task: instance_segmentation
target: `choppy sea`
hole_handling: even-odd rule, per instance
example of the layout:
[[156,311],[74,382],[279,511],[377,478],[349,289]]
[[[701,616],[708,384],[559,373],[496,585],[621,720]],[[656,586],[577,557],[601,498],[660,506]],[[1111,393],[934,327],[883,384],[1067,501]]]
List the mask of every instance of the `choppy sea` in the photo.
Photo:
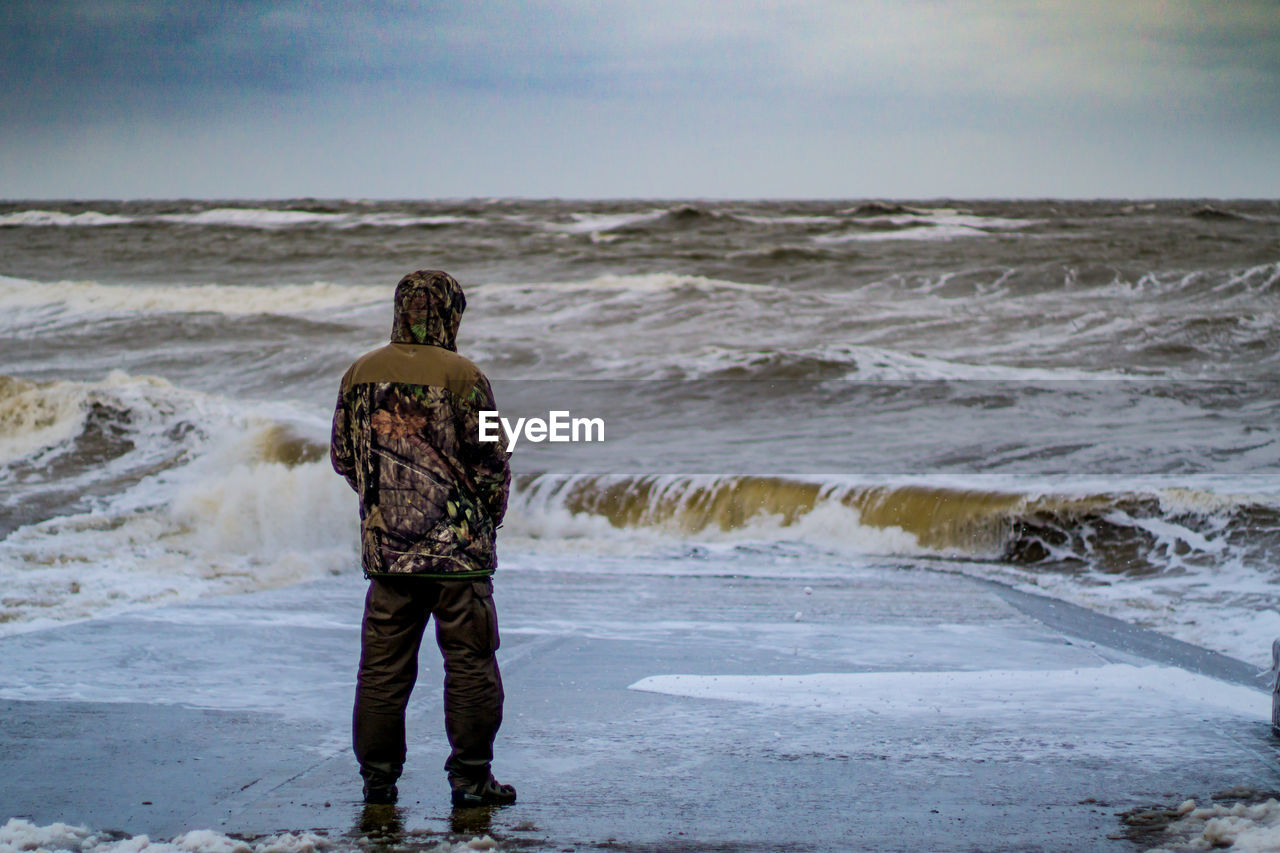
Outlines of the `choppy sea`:
[[458,347],[491,376],[502,411],[532,417],[558,409],[605,420],[604,443],[520,443],[512,457],[518,481],[498,547],[503,572],[549,564],[586,572],[690,573],[767,570],[784,584],[866,569],[962,572],[1036,590],[1261,664],[1280,629],[1280,203],[1231,201],[609,202],[535,201],[376,202],[308,201],[5,202],[0,215],[0,632],[24,631],[131,608],[359,572],[354,497],[328,466],[327,435],[339,377],[354,357],[386,341],[394,283],[414,268],[449,270],[469,295]]

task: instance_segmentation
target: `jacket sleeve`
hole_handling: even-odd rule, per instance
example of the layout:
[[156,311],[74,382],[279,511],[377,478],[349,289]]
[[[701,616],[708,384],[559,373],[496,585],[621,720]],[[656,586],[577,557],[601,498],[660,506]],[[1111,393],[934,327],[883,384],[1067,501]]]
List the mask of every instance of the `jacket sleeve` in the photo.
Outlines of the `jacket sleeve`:
[[477,497],[497,528],[501,523],[506,512],[510,483],[509,455],[505,445],[505,437],[499,429],[500,439],[494,442],[481,442],[479,436],[479,416],[481,411],[496,411],[496,405],[491,387],[487,379],[481,376],[462,403],[460,423],[461,461],[465,464]]
[[351,418],[352,414],[346,400],[346,395],[340,390],[333,418],[330,447],[330,458],[334,470],[344,477],[353,490],[358,490]]

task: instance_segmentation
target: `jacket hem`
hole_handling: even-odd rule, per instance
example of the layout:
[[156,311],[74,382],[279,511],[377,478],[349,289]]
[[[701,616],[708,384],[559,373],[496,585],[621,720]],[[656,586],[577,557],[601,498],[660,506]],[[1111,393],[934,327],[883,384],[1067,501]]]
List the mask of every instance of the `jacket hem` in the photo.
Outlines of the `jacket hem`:
[[445,572],[363,572],[366,579],[420,578],[428,580],[471,580],[493,576],[495,569],[482,570]]

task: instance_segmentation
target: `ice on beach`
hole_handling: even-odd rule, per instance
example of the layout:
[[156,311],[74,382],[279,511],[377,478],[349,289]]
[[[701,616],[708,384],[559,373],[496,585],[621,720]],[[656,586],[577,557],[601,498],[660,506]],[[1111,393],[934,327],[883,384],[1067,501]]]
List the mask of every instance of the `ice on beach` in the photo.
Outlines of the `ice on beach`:
[[[248,840],[233,838],[208,829],[190,831],[167,841],[153,841],[146,835],[119,838],[114,834],[92,832],[86,827],[57,823],[41,826],[16,817],[0,827],[0,853],[110,853],[222,853],[343,853],[363,850],[370,845],[367,839],[331,839],[308,832],[284,833]],[[462,841],[443,840],[413,847],[426,853],[466,853],[479,850],[501,852],[501,846],[487,834]]]
[[1166,829],[1172,839],[1149,853],[1171,853],[1187,850],[1227,849],[1244,853],[1277,853],[1280,849],[1280,802],[1269,798],[1266,802],[1254,804],[1238,803],[1230,806],[1218,804],[1198,808],[1194,800],[1186,800],[1177,811],[1183,816]]
[[1263,719],[1269,711],[1266,694],[1172,667],[1110,664],[1096,667],[1065,670],[982,670],[976,671],[828,673],[799,675],[656,675],[631,684],[630,689],[700,699],[716,699],[812,710],[831,713],[908,715],[925,713],[967,717],[1017,714],[1026,712],[1087,713],[1103,705],[1113,710],[1122,706],[1145,712],[1193,705],[1207,712]]

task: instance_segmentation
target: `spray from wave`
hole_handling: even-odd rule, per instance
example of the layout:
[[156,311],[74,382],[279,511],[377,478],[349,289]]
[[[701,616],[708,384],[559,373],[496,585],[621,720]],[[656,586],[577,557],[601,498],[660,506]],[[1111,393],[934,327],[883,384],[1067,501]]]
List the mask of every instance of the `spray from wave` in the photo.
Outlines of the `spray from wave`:
[[116,373],[99,382],[34,383],[3,377],[0,382],[0,484],[4,489],[4,539],[0,543],[0,626],[12,631],[105,614],[137,605],[268,588],[351,569],[356,563],[353,500],[346,486],[331,472],[321,425],[280,407],[251,406],[178,388],[162,380]]

